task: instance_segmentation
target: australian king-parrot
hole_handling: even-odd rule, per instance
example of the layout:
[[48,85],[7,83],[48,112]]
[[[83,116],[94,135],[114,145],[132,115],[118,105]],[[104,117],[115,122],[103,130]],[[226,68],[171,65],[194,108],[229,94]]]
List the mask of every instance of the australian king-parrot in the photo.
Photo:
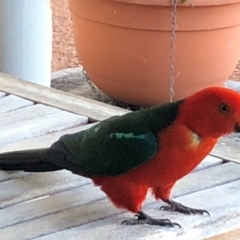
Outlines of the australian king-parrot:
[[240,94],[230,89],[218,87],[211,87],[202,90],[182,100],[128,113],[121,116],[115,116],[100,122],[85,131],[65,135],[52,144],[50,148],[9,152],[0,154],[0,169],[7,171],[16,170],[21,170],[29,172],[42,172],[66,169],[74,173],[91,179],[108,197],[116,207],[125,209],[136,214],[137,218],[125,220],[121,223],[130,225],[139,224],[146,224],[172,227],[179,224],[166,219],[155,219],[145,213],[142,209],[142,205],[146,197],[147,191],[151,190],[155,198],[170,204],[162,208],[165,210],[176,211],[186,214],[200,214],[209,213],[205,210],[189,208],[171,199],[170,194],[175,183],[194,169],[209,153],[216,143],[218,138],[232,132],[240,132]]

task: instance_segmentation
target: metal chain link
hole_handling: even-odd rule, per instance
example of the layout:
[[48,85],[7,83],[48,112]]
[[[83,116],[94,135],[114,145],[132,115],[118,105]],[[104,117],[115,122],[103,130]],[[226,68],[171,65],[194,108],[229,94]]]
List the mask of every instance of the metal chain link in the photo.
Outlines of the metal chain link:
[[[91,80],[88,76],[85,69],[83,67],[82,72],[83,74],[86,78],[86,80],[92,91],[94,92],[98,99],[99,100],[102,102],[105,102],[105,100],[104,100],[102,95],[100,94],[95,86]],[[81,61],[80,64],[82,65]]]
[[[83,67],[82,72],[85,77],[87,82],[91,89],[95,94],[100,102],[108,103],[115,106],[121,107],[126,109],[133,110],[143,109],[146,108],[141,106],[141,107],[129,104],[120,101],[114,100],[116,99],[111,99],[110,97],[106,95],[102,96],[96,87],[88,76],[85,69]],[[81,65],[82,65],[81,61],[80,64]]]
[[[112,102],[116,101],[112,99],[106,95],[104,96],[101,95],[97,88],[93,83],[92,81],[88,76],[85,69],[83,68],[82,67],[82,72],[85,77],[88,84],[93,92],[97,97],[99,101],[106,103],[110,103],[114,105],[116,105]],[[83,67],[82,63],[80,60],[79,64]]]
[[170,102],[173,102],[173,98],[175,93],[173,87],[175,82],[174,77],[174,70],[175,72],[174,66],[174,62],[175,58],[174,56],[176,47],[175,43],[176,39],[177,18],[177,0],[172,0],[172,11],[171,28],[171,38],[170,55],[170,62],[169,79],[169,98]]

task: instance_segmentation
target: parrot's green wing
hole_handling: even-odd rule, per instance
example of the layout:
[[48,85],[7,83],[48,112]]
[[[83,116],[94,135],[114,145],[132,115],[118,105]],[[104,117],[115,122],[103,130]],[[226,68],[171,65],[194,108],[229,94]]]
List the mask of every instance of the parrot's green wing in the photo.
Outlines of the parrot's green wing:
[[159,140],[157,134],[172,123],[176,118],[179,106],[182,101],[170,103],[160,106],[138,111],[132,112],[122,116],[116,116],[103,121],[89,129],[78,133],[65,135],[52,145],[52,148],[65,152],[67,156],[66,162],[61,164],[71,171],[90,177],[99,176],[115,176],[129,171],[150,160],[157,152],[159,148]]

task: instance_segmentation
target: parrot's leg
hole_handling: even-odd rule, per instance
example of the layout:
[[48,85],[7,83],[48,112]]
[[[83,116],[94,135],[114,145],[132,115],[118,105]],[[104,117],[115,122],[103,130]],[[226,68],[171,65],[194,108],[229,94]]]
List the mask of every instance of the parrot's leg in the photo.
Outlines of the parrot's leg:
[[159,209],[166,211],[174,211],[186,214],[195,214],[193,215],[198,214],[203,215],[205,213],[209,215],[210,216],[209,212],[205,210],[201,209],[197,209],[188,207],[181,204],[172,200],[165,200],[163,201],[169,204],[171,205],[169,206],[163,206]]
[[181,225],[177,224],[179,223],[172,222],[168,219],[155,219],[151,217],[142,211],[139,211],[135,216],[138,218],[134,219],[130,219],[122,221],[121,224],[126,225],[140,225],[145,224],[161,226],[168,227],[172,227],[177,226],[181,228]]

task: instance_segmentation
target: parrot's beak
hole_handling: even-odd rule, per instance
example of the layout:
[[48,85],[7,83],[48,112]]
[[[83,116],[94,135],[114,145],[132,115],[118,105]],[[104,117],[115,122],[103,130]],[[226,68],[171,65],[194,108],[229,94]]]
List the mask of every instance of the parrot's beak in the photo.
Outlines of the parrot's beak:
[[237,122],[234,126],[234,132],[239,133],[240,131],[240,124],[238,123]]

